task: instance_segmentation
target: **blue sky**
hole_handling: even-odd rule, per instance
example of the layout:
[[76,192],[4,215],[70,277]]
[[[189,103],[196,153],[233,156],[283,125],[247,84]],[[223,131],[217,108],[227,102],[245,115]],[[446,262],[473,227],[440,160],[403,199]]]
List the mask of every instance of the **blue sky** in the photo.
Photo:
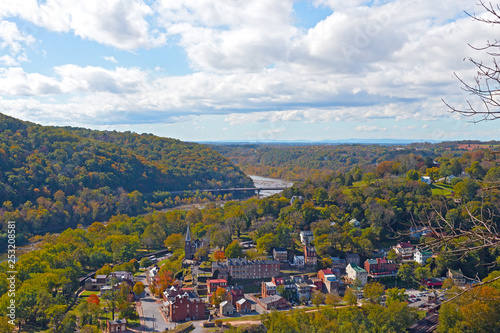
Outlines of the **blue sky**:
[[465,15],[464,11],[484,15],[472,0],[443,0],[439,2],[424,0],[315,0],[311,1],[265,0],[164,0],[160,1],[140,0],[87,1],[53,0],[39,1],[27,0],[0,4],[0,112],[22,119],[49,125],[68,125],[102,129],[131,130],[192,141],[240,140],[239,141],[373,139],[387,138],[420,140],[499,139],[500,130],[496,122],[471,123],[468,119],[450,113],[442,99],[457,106],[463,105],[468,97],[461,89],[454,73],[471,82],[475,71],[468,58],[490,60],[483,54],[470,48],[467,43],[480,46],[497,37],[500,29],[476,22]]

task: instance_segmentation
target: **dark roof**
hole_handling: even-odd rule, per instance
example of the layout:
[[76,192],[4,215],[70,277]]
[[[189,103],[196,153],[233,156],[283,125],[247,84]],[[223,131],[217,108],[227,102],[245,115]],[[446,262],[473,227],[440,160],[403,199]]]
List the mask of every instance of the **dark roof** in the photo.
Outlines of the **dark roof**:
[[260,301],[265,304],[268,304],[276,302],[282,299],[282,297],[278,295],[273,295],[261,299]]
[[435,331],[437,327],[439,315],[437,313],[433,313],[433,314],[428,315],[423,319],[419,321],[410,327],[408,330],[409,333],[428,333]]

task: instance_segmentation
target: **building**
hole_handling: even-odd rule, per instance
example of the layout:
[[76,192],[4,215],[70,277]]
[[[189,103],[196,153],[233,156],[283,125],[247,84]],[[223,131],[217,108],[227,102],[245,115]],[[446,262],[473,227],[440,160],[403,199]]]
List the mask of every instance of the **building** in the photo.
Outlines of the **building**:
[[96,275],[96,279],[88,278],[85,282],[85,290],[90,291],[99,290],[104,286],[107,284],[107,275]]
[[324,281],[326,275],[331,275],[333,274],[332,270],[328,269],[324,269],[319,271],[318,270],[318,275],[317,275],[320,280],[321,278],[321,281]]
[[177,322],[195,320],[199,320],[206,319],[205,311],[207,304],[202,301],[201,299],[189,294],[187,292],[177,296],[172,300],[164,302],[163,309],[166,314],[169,321],[173,322]]
[[299,235],[300,235],[300,240],[302,244],[307,245],[311,244],[314,240],[314,235],[312,231],[301,231]]
[[375,259],[369,259],[365,261],[364,266],[365,270],[366,270],[368,275],[375,278],[377,277],[394,276],[397,274],[397,267],[396,263],[392,260],[388,260],[384,258],[379,258]]
[[260,305],[265,309],[267,310],[278,309],[276,310],[282,309],[290,307],[289,306],[288,302],[282,297],[277,295],[273,295],[273,296],[266,297],[259,300]]
[[433,278],[425,280],[424,283],[427,286],[432,288],[437,287],[442,287],[443,281],[444,283],[445,278],[441,277],[442,278]]
[[230,293],[231,299],[233,306],[236,306],[236,302],[244,297],[244,289],[242,285],[238,285],[234,286],[229,286],[225,289],[228,289]]
[[410,230],[410,237],[414,239],[419,239],[424,236],[427,236],[431,234],[431,231],[429,227],[410,227],[409,232]]
[[223,301],[219,306],[221,315],[225,316],[232,315],[234,311],[233,306],[230,301]]
[[250,302],[244,298],[242,298],[236,302],[236,311],[239,313],[249,313],[253,310],[251,308],[252,306]]
[[291,200],[290,201],[290,205],[293,205],[295,201],[299,200],[298,201],[298,202],[303,203],[304,201],[304,200],[303,196],[292,196]]
[[107,320],[106,323],[106,332],[110,333],[113,332],[122,332],[126,331],[127,319],[120,319],[118,320],[110,320],[112,321]]
[[304,245],[304,262],[305,266],[310,267],[316,266],[317,264],[317,256],[316,252],[315,247],[306,245],[305,247]]
[[185,242],[185,259],[190,260],[194,260],[194,257],[199,248],[208,247],[208,243],[203,240],[195,239],[197,240],[192,240],[190,232],[190,226],[188,225],[186,233]]
[[234,279],[257,279],[270,278],[273,276],[279,275],[280,271],[280,262],[273,260],[250,260],[239,258],[230,258],[223,262],[216,262],[212,263],[212,273],[219,272],[219,278],[230,276]]
[[293,261],[293,266],[297,267],[299,269],[303,269],[305,265],[305,263],[304,256],[294,256]]
[[399,257],[403,260],[413,260],[413,255],[415,247],[409,242],[401,242],[394,246],[393,248],[398,256]]
[[129,285],[133,285],[134,284],[134,280],[133,275],[131,272],[123,271],[114,271],[116,272],[112,272],[107,276],[106,281],[107,284],[111,283],[114,279],[118,282],[125,282],[129,284]]
[[433,254],[431,251],[426,251],[422,249],[416,249],[414,253],[414,261],[422,265],[425,265],[428,259],[431,258],[432,258]]
[[430,185],[432,182],[430,177],[428,176],[422,176],[421,178],[421,182],[425,183]]
[[465,284],[466,280],[465,277],[460,269],[458,270],[453,270],[449,268],[448,269],[447,275],[446,273],[447,278],[452,279],[455,285],[461,286]]
[[300,283],[296,283],[297,297],[298,295],[299,300],[304,300],[302,299],[309,300],[310,300],[311,296],[312,288],[313,290],[314,285],[312,286],[304,282]]
[[332,270],[337,269],[341,272],[345,272],[345,271],[347,264],[345,259],[341,259],[338,257],[331,257],[332,263]]
[[349,263],[346,268],[346,272],[348,276],[351,281],[359,280],[362,286],[366,285],[367,279],[367,271],[357,265],[353,263]]
[[349,222],[351,225],[352,226],[356,228],[360,228],[361,227],[361,223],[356,219],[354,218],[349,221]]
[[273,259],[282,263],[287,263],[288,261],[288,252],[286,248],[274,248],[273,251]]
[[215,292],[219,287],[226,288],[228,284],[227,280],[225,279],[210,279],[212,280],[207,280],[207,286],[209,295],[210,294]]
[[277,293],[277,286],[272,282],[262,282],[261,287],[261,291],[262,297],[266,297],[276,295]]
[[346,254],[346,259],[345,257],[346,263],[346,267],[351,263],[353,263],[359,266],[360,264],[360,258],[359,254],[353,253],[355,254],[348,254],[350,253]]

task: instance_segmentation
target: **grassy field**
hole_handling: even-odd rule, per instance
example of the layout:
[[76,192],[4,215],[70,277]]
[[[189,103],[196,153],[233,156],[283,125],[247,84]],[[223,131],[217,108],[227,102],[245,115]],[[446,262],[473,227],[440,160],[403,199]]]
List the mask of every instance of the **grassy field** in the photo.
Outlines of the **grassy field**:
[[431,190],[433,195],[442,195],[447,197],[452,195],[453,188],[451,185],[447,184],[440,183],[436,183],[431,185]]

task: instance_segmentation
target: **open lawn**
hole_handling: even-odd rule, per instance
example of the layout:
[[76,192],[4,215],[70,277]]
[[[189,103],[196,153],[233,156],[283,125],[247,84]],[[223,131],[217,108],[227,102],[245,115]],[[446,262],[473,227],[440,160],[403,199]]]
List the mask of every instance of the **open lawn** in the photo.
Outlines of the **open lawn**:
[[451,196],[453,189],[452,185],[440,183],[436,183],[431,185],[431,190],[433,195],[436,195]]

